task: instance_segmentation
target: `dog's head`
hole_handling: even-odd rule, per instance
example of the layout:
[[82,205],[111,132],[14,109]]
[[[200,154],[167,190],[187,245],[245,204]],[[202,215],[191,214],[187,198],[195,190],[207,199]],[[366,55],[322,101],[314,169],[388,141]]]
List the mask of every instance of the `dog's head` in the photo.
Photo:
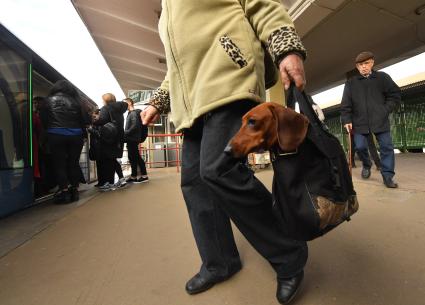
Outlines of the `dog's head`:
[[284,107],[275,103],[262,103],[251,110],[242,117],[242,126],[235,136],[231,139],[228,145],[225,149],[225,153],[230,154],[237,158],[245,157],[252,152],[260,152],[269,149],[275,145],[279,145],[280,149],[285,152],[293,152],[302,143],[306,135],[309,121],[304,115],[300,114],[289,108]]

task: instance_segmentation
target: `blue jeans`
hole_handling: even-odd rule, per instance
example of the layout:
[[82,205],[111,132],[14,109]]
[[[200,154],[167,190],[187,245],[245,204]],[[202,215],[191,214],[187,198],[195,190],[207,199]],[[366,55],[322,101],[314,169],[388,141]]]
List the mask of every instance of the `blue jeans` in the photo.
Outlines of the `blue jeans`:
[[[375,133],[375,136],[379,144],[379,149],[381,160],[381,173],[384,178],[392,178],[395,174],[394,170],[395,166],[394,148],[392,142],[391,133],[389,132]],[[359,134],[355,133],[354,136],[355,148],[358,155],[363,164],[363,168],[371,168],[372,164],[369,156],[367,138],[369,134]]]

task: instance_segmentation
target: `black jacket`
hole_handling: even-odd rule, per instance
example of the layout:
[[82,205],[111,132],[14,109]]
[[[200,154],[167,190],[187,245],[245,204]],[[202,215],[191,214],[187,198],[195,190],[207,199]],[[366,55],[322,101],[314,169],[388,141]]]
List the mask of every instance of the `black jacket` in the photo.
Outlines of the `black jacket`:
[[141,135],[142,129],[140,116],[141,110],[137,109],[134,110],[129,112],[129,113],[126,119],[125,132],[125,141],[128,142],[135,142],[140,143],[141,139]]
[[121,158],[123,153],[124,133],[124,118],[123,114],[127,111],[128,104],[124,102],[116,102],[104,106],[100,109],[98,121],[97,119],[93,125],[102,126],[109,122],[114,121],[118,130],[118,137],[116,142],[111,144],[103,142],[100,138],[99,144],[99,148],[100,158]]
[[90,118],[88,113],[84,112],[81,105],[80,101],[74,98],[64,94],[60,93],[48,97],[47,100],[46,106],[42,109],[40,114],[45,128],[83,128],[90,123]]
[[371,75],[367,78],[359,74],[349,79],[345,84],[341,105],[341,118],[342,124],[352,123],[354,132],[364,134],[371,132],[376,133],[385,132],[390,130],[389,115],[401,100],[401,93],[400,89],[387,73],[373,71]]

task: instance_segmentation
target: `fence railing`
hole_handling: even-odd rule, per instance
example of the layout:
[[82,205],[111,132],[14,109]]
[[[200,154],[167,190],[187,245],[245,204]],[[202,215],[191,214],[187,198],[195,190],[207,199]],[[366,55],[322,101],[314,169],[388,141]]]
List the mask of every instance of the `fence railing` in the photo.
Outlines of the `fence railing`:
[[149,168],[168,167],[176,167],[178,172],[180,171],[181,161],[181,138],[182,134],[178,133],[176,134],[152,134],[148,135],[148,140],[139,146],[139,150],[141,155],[144,159],[146,164]]

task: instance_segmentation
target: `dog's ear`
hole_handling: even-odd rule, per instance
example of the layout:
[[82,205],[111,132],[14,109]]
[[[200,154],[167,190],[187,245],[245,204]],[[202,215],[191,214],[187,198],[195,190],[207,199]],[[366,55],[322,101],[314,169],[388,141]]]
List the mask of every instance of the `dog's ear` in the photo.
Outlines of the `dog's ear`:
[[269,108],[272,112],[277,123],[277,137],[279,146],[282,151],[286,152],[290,152],[295,151],[305,138],[307,133],[309,121],[305,116],[294,111],[293,109],[284,107],[280,105],[273,103],[269,103],[271,104]]

